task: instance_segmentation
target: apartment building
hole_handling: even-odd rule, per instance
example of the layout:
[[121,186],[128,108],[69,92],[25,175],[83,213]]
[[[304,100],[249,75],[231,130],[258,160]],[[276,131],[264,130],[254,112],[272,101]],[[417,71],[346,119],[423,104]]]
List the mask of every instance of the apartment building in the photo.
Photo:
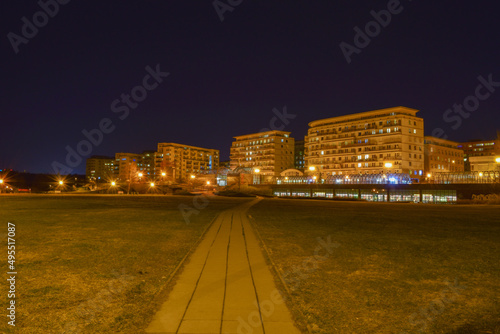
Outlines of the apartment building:
[[233,171],[238,167],[247,168],[258,169],[261,175],[272,176],[279,176],[282,171],[290,168],[294,168],[294,150],[295,142],[294,138],[290,137],[290,132],[280,131],[275,130],[239,136],[235,136],[230,151],[230,166]]
[[464,150],[464,155],[465,171],[485,170],[485,168],[491,168],[495,167],[496,159],[500,157],[500,132],[497,132],[497,138],[490,140],[475,140],[463,143],[458,147]]
[[114,172],[114,167],[115,159],[111,157],[105,156],[92,156],[86,160],[86,178],[87,182],[93,181],[94,182],[106,182],[113,178]]
[[156,175],[160,176],[166,180],[181,182],[188,180],[191,174],[196,174],[203,173],[219,168],[219,150],[203,148],[175,143],[158,143],[158,146],[155,159],[155,167]]
[[119,152],[121,153],[115,153],[115,165],[114,163],[115,171],[114,175],[115,175],[117,181],[128,182],[133,182],[139,179],[138,172],[139,174],[138,164],[141,160],[141,154],[129,153]]
[[305,165],[304,144],[304,140],[297,140],[295,141],[294,154],[294,161],[295,169],[297,169],[303,172]]
[[424,164],[424,122],[422,118],[416,116],[418,110],[404,107],[394,107],[319,120],[310,122],[308,133],[305,139],[305,162],[306,168],[313,167],[324,176],[333,175],[395,173],[408,173],[415,177],[423,176]]
[[431,174],[438,172],[464,172],[464,151],[458,147],[460,143],[430,136],[425,136],[424,139],[425,165],[425,174]]

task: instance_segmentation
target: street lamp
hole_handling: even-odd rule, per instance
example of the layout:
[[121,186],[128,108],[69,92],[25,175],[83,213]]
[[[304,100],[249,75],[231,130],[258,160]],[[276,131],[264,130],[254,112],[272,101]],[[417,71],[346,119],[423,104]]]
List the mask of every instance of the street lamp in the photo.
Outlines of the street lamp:
[[58,184],[62,186],[64,183],[61,179],[58,183],[60,183]]
[[190,175],[191,179],[194,179],[195,177],[196,176],[192,174]]
[[210,181],[206,181],[207,186],[211,185],[210,184]]
[[112,187],[116,186],[116,182],[114,181],[112,181],[111,184],[111,186],[114,186]]
[[316,169],[316,167],[315,166],[311,166],[307,169],[309,169],[309,171],[315,171]]
[[253,176],[253,184],[260,184],[261,182],[260,174],[258,173],[260,173],[260,169],[259,168],[255,168],[254,171],[255,174]]
[[150,184],[150,187],[154,187],[155,185],[154,181],[153,183],[152,181]]
[[431,178],[432,174],[430,173],[428,173],[427,176],[429,178]]
[[165,177],[167,175],[165,174],[167,173],[163,172],[161,173],[162,177]]
[[393,166],[393,164],[389,162],[387,162],[387,164],[386,162],[384,166],[387,168],[392,168]]
[[2,179],[0,179],[0,184],[3,184],[4,182],[4,180]]
[[500,157],[497,157],[495,160],[496,163],[500,163]]

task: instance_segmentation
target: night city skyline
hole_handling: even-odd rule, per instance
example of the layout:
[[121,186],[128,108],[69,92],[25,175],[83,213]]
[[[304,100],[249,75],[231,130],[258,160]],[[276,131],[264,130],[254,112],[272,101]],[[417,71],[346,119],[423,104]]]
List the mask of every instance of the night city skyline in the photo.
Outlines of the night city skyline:
[[[291,3],[234,1],[235,6],[225,7],[218,3],[144,2],[110,3],[60,1],[45,10],[47,19],[35,31],[29,31],[34,20],[43,20],[42,6],[36,2],[21,1],[4,5],[2,53],[4,57],[1,103],[2,119],[0,167],[32,172],[53,172],[52,161],[64,162],[67,146],[74,147],[86,137],[82,132],[101,127],[109,131],[73,171],[82,174],[85,170],[85,159],[93,155],[112,155],[116,152],[139,152],[155,149],[158,142],[172,142],[220,150],[220,161],[228,160],[232,137],[258,132],[268,126],[276,111],[286,107],[288,114],[296,116],[283,128],[298,140],[303,139],[310,121],[385,108],[403,106],[420,110],[419,116],[425,120],[425,135],[436,135],[435,130],[454,141],[494,138],[499,127],[496,114],[500,106],[500,73],[497,69],[499,30],[496,23],[496,5],[489,2],[460,4],[449,1],[431,4],[417,1],[391,1],[333,4],[326,1],[311,3],[295,1]],[[453,105],[464,103],[470,107],[459,110]],[[377,23],[368,32],[364,28],[372,21]],[[126,95],[136,95],[136,101]]]

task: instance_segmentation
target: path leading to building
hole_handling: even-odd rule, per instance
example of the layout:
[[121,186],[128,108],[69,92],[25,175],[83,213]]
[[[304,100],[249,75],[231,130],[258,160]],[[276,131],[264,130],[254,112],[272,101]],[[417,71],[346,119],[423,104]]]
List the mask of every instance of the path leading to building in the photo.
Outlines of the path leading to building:
[[277,289],[271,272],[265,261],[257,239],[246,216],[246,211],[260,200],[255,200],[221,213],[214,222],[185,266],[167,300],[162,306],[146,330],[147,333],[202,333],[206,334],[223,333],[256,334],[260,333],[271,334],[283,333],[292,334],[301,334],[295,326],[290,314]]

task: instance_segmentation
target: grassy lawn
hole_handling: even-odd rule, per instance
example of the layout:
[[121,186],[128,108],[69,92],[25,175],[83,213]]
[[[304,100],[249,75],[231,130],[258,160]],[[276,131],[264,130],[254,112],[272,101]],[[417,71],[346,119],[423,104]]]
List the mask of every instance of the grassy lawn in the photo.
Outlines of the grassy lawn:
[[292,305],[297,318],[315,333],[391,333],[500,334],[500,206],[475,206],[372,203],[269,199],[262,201],[250,209],[249,213],[270,252],[270,256],[290,288]]
[[[207,225],[221,211],[249,200],[229,198],[211,198],[209,204],[197,214],[192,214],[187,225],[178,207],[180,203],[194,209],[193,197],[181,196],[77,196],[45,195],[19,196],[0,196],[0,215],[4,228],[0,233],[5,246],[7,237],[7,221],[16,224],[17,313],[16,325],[19,333],[64,333],[102,333],[140,333],[147,325],[164,298],[166,281],[177,265],[196,242]],[[0,298],[2,309],[7,305],[7,284],[1,284],[4,289]],[[0,327],[0,333],[7,333],[10,329],[4,314]],[[2,267],[6,269],[7,258],[5,254]]]

